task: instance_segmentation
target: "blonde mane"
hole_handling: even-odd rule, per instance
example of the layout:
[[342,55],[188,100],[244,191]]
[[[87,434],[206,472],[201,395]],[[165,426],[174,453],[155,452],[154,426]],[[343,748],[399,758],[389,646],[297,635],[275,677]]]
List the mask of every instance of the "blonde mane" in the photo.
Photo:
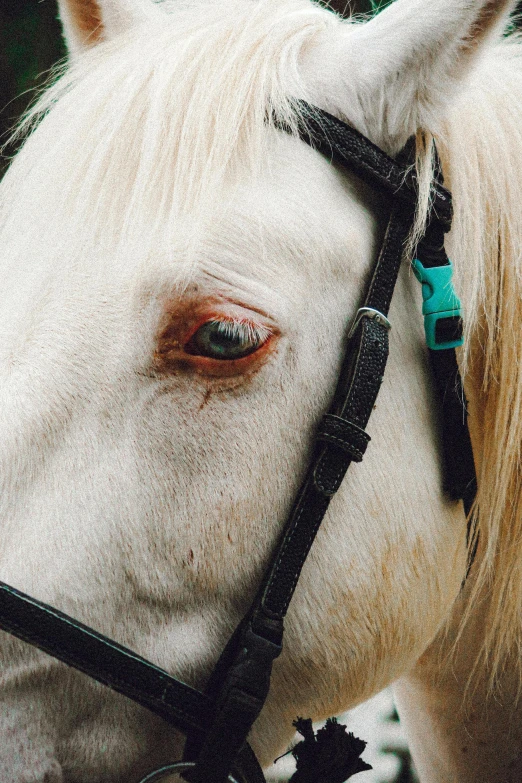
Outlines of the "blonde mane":
[[[50,123],[52,129],[41,138],[31,135],[5,178],[0,216],[0,237],[5,223],[16,242],[12,221],[33,203],[36,216],[32,229],[42,241],[56,242],[46,210],[40,208],[45,199],[33,162],[53,166],[60,160],[62,169],[54,174],[58,199],[52,201],[55,212],[81,205],[70,226],[75,243],[94,242],[97,236],[112,236],[120,245],[132,237],[156,234],[176,224],[175,215],[205,211],[218,198],[224,183],[237,170],[254,172],[263,159],[270,119],[267,107],[290,125],[297,123],[293,98],[309,98],[298,68],[299,55],[313,37],[343,21],[304,0],[266,0],[250,4],[227,0],[225,5],[202,4],[200,12],[175,10],[170,16],[159,12],[157,34],[145,37],[139,27],[82,55],[40,99],[17,130],[24,136],[40,122]],[[480,415],[484,428],[484,449],[480,456],[479,491],[476,505],[483,553],[475,579],[472,601],[479,601],[487,590],[491,603],[481,658],[495,675],[513,652],[522,671],[520,620],[522,613],[522,343],[519,336],[522,315],[522,41],[514,35],[489,51],[462,91],[441,129],[434,133],[454,197],[455,217],[452,239],[458,289],[465,304],[467,340],[462,359],[467,381],[480,391]],[[421,153],[421,220],[426,208],[431,154]]]
[[472,74],[435,138],[443,160],[447,182],[453,193],[455,212],[450,251],[454,261],[457,287],[463,299],[467,337],[461,360],[466,386],[475,392],[476,404],[472,414],[482,432],[483,446],[476,455],[479,488],[475,509],[480,535],[479,564],[472,573],[472,590],[464,623],[487,595],[490,602],[485,622],[483,644],[475,669],[486,665],[492,688],[506,663],[518,666],[522,687],[521,628],[522,605],[522,343],[520,336],[522,325],[522,45],[520,36],[513,35],[490,48]]

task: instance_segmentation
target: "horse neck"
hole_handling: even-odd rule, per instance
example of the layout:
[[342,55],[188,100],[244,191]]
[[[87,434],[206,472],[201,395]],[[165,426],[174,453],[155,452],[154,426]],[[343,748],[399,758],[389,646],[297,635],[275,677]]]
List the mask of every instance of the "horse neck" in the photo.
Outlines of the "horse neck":
[[[493,625],[503,630],[504,619],[495,605],[495,592],[487,588],[484,574],[489,574],[487,528],[479,544],[473,567],[444,627],[410,672],[394,684],[396,703],[417,769],[422,783],[475,783],[478,779],[490,783],[518,783],[522,778],[522,701],[520,697],[520,662],[509,639],[504,635],[504,647],[485,645]],[[477,472],[481,476],[487,463],[487,439],[493,425],[491,407],[479,383],[481,364],[480,357],[475,355],[466,386],[470,427]]]
[[[487,568],[487,542],[480,540],[474,565],[445,625],[409,673],[395,683],[394,690],[396,703],[420,779],[424,783],[475,783],[479,780],[489,783],[518,783],[522,778],[522,701],[520,697],[520,661],[513,649],[493,650],[492,659],[484,660],[490,649],[483,646],[492,622],[502,623],[494,604],[494,595],[483,583],[483,569]],[[484,464],[485,434],[491,423],[480,426],[488,412],[475,374],[468,381],[466,388],[470,426],[477,471],[480,476]],[[495,665],[495,653],[502,655],[502,666]]]
[[[490,687],[488,672],[485,666],[477,675],[475,665],[483,634],[483,613],[476,611],[461,633],[460,626],[473,585],[466,586],[456,604],[448,627],[443,630],[410,672],[395,684],[394,689],[398,709],[422,783],[475,783],[480,780],[489,783],[518,783],[522,778],[522,702],[517,698],[520,686],[517,661],[508,660],[493,692]],[[454,645],[458,633],[460,641]]]

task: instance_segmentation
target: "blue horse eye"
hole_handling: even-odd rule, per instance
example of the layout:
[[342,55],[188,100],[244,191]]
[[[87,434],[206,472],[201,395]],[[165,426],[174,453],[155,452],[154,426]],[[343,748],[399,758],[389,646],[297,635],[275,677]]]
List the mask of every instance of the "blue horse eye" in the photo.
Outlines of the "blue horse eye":
[[221,360],[232,360],[242,358],[256,351],[264,342],[266,338],[261,334],[250,324],[224,320],[223,321],[211,320],[200,327],[191,338],[185,347],[185,351],[189,354]]

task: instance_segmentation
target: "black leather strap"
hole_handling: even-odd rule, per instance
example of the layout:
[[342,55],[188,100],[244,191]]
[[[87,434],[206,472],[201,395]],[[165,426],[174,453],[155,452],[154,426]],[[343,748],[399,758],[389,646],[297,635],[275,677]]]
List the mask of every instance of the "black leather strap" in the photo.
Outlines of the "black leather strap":
[[[301,570],[329,504],[331,497],[339,486],[352,458],[343,446],[331,441],[325,444],[318,442],[305,482],[295,503],[264,584],[264,588],[251,611],[258,641],[263,638],[271,645],[268,637],[272,634],[272,624],[277,621],[282,624],[300,575]],[[192,743],[191,752],[198,750],[197,767],[184,775],[192,783],[226,783],[227,773],[261,709],[268,691],[273,658],[256,659],[255,648],[246,645],[242,634],[236,661],[229,667],[219,692],[216,719],[201,745]],[[350,351],[345,364],[347,396],[333,415],[352,431],[352,422],[343,419],[342,414],[349,411],[353,418],[353,431],[358,432],[361,442],[367,442],[367,437],[362,428],[367,422],[381,384],[388,351],[388,336],[386,328],[376,321],[363,318],[352,340],[357,347],[353,355]],[[238,664],[256,673],[254,679],[246,682],[237,677]]]
[[0,581],[0,627],[20,639],[33,645],[105,685],[137,702],[184,732],[205,732],[212,723],[214,704],[207,696],[171,676],[165,671],[108,638],[59,611]]
[[[467,540],[469,556],[468,572],[475,558],[478,541],[478,534],[471,530],[472,519],[470,515],[477,491],[477,481],[471,439],[468,426],[468,407],[455,348],[437,350],[429,350],[429,358],[437,401],[441,431],[443,475],[443,487],[448,497],[454,500],[463,500],[465,512],[468,519],[468,533]],[[445,227],[436,220],[430,220],[427,225],[425,233],[416,250],[416,254],[425,269],[446,266],[450,263],[445,248]],[[462,337],[463,325],[461,317],[451,317],[438,320],[436,335],[438,342],[449,341]],[[436,153],[436,180],[443,184],[443,175],[440,160]]]
[[365,306],[375,309],[384,315],[388,315],[392,297],[403,258],[404,248],[407,239],[413,222],[413,214],[400,205],[395,205],[386,232],[378,263],[375,265],[373,274],[365,302]]
[[472,447],[467,421],[467,403],[454,349],[429,351],[430,363],[435,384],[435,390],[439,403],[441,427],[444,474],[444,490],[452,500],[463,500],[468,515],[476,495],[477,485]]
[[273,661],[277,658],[282,649],[283,621],[264,617],[258,612],[254,612],[240,626],[229,643],[216,667],[218,675],[222,671],[222,677],[213,677],[207,692],[215,691],[215,719],[203,740],[187,743],[186,756],[197,755],[197,766],[182,776],[191,783],[226,783],[229,771],[234,766],[236,758],[244,746],[250,729],[260,713],[268,695]]
[[[181,731],[194,737],[208,733],[214,719],[215,703],[210,697],[194,689],[125,647],[52,607],[29,596],[0,581],[0,628],[47,653],[145,707]],[[243,740],[234,755],[234,772],[238,783],[265,783],[263,773],[250,746]]]
[[[265,586],[260,603],[263,610],[270,616],[284,617],[294,592],[301,570],[332,497],[339,487],[351,461],[350,455],[334,443],[321,444],[317,447],[304,484],[293,508],[282,539],[265,581]],[[353,339],[356,344],[355,357],[348,356],[346,363],[351,379],[345,404],[333,414],[345,419],[362,430],[366,424],[380,387],[388,352],[388,331],[376,321],[363,319]]]
[[[337,491],[352,460],[349,454],[337,444],[331,442],[324,445],[320,443],[316,447],[304,484],[295,503],[265,582],[258,606],[269,616],[284,617],[287,610],[305,560],[333,494]],[[347,348],[329,414],[339,418],[363,433],[372,412],[383,377],[388,354],[388,331],[379,321],[363,316]],[[374,308],[378,303],[381,314],[386,315],[402,257],[403,247],[411,224],[400,205],[392,210],[382,247],[363,307]],[[390,271],[383,275],[378,271],[383,263]]]
[[[337,418],[344,422],[346,427],[359,432],[369,440],[369,436],[365,433],[364,428],[368,422],[381,385],[388,356],[388,329],[376,321],[365,317],[359,325],[360,334],[356,339],[357,346],[351,370],[351,382],[345,402],[340,408]],[[340,444],[330,441],[320,454],[313,470],[314,489],[330,498],[336,493],[353,458]],[[355,461],[362,462],[362,453]],[[341,448],[345,453],[341,455]]]
[[[357,437],[360,448],[356,455],[361,457],[369,438],[364,431],[374,406],[382,381],[388,353],[388,329],[378,320],[363,316],[348,343],[338,383],[329,412],[321,424],[306,478],[295,502],[260,592],[249,614],[251,621],[260,637],[270,640],[272,629],[270,623],[283,622],[305,561],[333,495],[339,487],[353,457],[344,443],[324,435],[334,421],[338,429]],[[197,767],[184,776],[192,783],[226,783],[226,773],[232,766],[234,755],[245,740],[262,705],[252,690],[252,683],[236,688],[235,662],[229,669],[221,684],[218,699],[217,716],[203,743],[191,743],[191,753],[197,752]],[[400,205],[393,208],[383,244],[364,305],[372,309],[377,302],[384,316],[387,312],[402,257],[403,248],[413,217]],[[269,680],[273,660],[266,658],[261,663],[265,673],[258,672],[259,681]],[[242,642],[238,659],[243,663],[254,656]],[[383,263],[388,270],[385,275],[378,270]],[[223,655],[230,657],[229,649]],[[217,666],[223,668],[223,660]]]

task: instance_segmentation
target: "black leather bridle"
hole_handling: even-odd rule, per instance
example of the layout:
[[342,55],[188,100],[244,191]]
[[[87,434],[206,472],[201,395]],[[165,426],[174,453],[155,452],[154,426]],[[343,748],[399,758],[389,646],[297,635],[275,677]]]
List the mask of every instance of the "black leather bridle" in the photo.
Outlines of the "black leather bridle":
[[[263,773],[246,739],[268,696],[273,662],[282,650],[284,620],[305,561],[330,502],[351,463],[361,461],[370,439],[365,430],[382,381],[388,354],[389,308],[408,236],[413,226],[418,188],[411,160],[412,143],[394,160],[354,129],[321,109],[299,103],[299,134],[303,141],[390,198],[392,204],[382,247],[375,264],[369,287],[353,322],[332,403],[318,426],[309,466],[257,596],[221,655],[204,693],[188,686],[126,648],[51,607],[0,582],[0,628],[33,645],[144,706],[188,736],[184,760],[151,773],[142,783],[152,783],[176,771],[191,783],[264,783]],[[463,499],[468,513],[477,489],[464,395],[453,346],[462,334],[461,318],[447,314],[439,319],[439,343],[429,351],[441,410],[446,491],[452,499]],[[451,195],[443,186],[440,166],[432,186],[432,206],[424,237],[418,245],[417,254],[426,270],[450,265],[444,247],[444,234],[450,229],[452,217]]]

